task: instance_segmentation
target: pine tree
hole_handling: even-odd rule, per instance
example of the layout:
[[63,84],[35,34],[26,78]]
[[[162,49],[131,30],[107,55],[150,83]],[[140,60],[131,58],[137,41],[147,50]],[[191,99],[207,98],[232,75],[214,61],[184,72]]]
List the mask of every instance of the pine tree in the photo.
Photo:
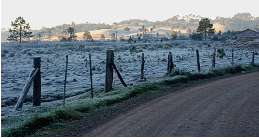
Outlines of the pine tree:
[[67,29],[68,34],[69,32],[69,37],[67,39],[68,41],[75,40],[76,40],[77,36],[77,35],[74,34],[75,30],[74,28],[70,27]]
[[29,32],[30,28],[30,26],[28,22],[26,25],[26,21],[22,18],[24,17],[19,16],[21,17],[15,18],[17,19],[13,22],[11,22],[11,26],[13,27],[13,31],[12,29],[9,29],[9,32],[12,33],[10,36],[9,35],[7,40],[12,41],[18,41],[18,39],[21,43],[23,37],[24,38],[28,38],[32,37],[32,32]]

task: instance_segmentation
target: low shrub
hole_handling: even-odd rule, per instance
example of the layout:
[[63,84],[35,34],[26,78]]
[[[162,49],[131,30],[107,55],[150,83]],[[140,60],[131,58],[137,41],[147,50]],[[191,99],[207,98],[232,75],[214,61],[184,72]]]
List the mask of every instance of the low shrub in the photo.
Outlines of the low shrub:
[[227,67],[225,70],[225,72],[231,74],[240,73],[241,71],[245,71],[245,70],[241,65],[237,65],[235,66]]
[[5,54],[9,53],[9,51],[5,49],[3,51],[4,55]]
[[11,53],[7,56],[10,57],[14,57],[16,55],[13,53]]

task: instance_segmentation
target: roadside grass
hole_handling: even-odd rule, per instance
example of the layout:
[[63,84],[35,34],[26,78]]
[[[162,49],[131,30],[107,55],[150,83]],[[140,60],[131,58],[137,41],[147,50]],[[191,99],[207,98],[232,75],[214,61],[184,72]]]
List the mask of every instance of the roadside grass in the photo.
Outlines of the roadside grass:
[[[55,110],[51,110],[49,114],[36,114],[22,123],[22,124],[14,128],[9,129],[6,131],[2,132],[1,136],[7,137],[30,136],[43,128],[47,126],[58,127],[71,124],[71,121],[75,120],[79,120],[83,117],[86,117],[96,112],[102,111],[123,101],[128,100],[132,98],[139,97],[151,96],[164,91],[170,90],[171,87],[178,83],[185,83],[198,80],[214,78],[214,77],[223,76],[227,74],[233,74],[240,73],[243,71],[259,71],[259,64],[250,65],[238,65],[221,68],[213,69],[205,73],[193,73],[187,72],[183,70],[175,70],[173,73],[163,76],[167,79],[151,82],[147,82],[139,84],[138,85],[125,88],[114,88],[111,92],[105,93],[101,90],[95,92],[97,98],[91,99],[89,98],[89,94],[78,96],[79,100],[71,100],[66,103],[66,106],[60,106],[56,108],[51,108]],[[17,118],[7,118],[1,119],[2,123],[5,122],[11,122],[17,120]],[[88,101],[84,99],[88,98]],[[41,133],[47,133],[46,131]]]

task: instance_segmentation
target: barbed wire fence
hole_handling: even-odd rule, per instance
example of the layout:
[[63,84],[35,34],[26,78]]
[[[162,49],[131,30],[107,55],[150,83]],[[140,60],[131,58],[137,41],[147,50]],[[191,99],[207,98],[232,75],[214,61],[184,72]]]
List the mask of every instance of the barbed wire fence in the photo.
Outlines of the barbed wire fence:
[[[115,52],[114,62],[119,71],[123,73],[122,76],[126,83],[129,84],[137,83],[140,79],[141,57],[141,53],[145,54],[144,74],[147,76],[166,74],[167,70],[167,61],[168,53],[172,51],[173,61],[176,66],[174,70],[185,70],[191,72],[197,72],[197,67],[195,49],[191,49],[182,53],[177,53],[174,51],[169,49],[158,52],[137,52],[134,57],[126,52]],[[62,99],[63,97],[65,73],[66,59],[65,55],[57,54],[53,58],[46,56],[41,58],[42,91],[42,102],[49,102]],[[68,54],[68,72],[66,86],[66,97],[70,97],[81,94],[86,92],[90,92],[90,77],[89,60],[88,56],[85,52],[80,54],[75,54],[72,52]],[[13,87],[13,90],[18,94],[24,85],[24,82],[27,78],[32,66],[32,59],[28,58],[24,58],[21,56],[21,60],[10,62],[1,63],[2,69],[2,77],[6,78],[4,84],[12,82],[8,87]],[[92,58],[93,82],[93,89],[104,87],[105,83],[105,54],[95,53],[91,53]],[[252,51],[258,54],[258,50],[252,50],[234,49],[234,63],[239,64],[249,64],[252,60]],[[200,55],[201,73],[211,69],[213,48],[202,49],[196,48],[199,49]],[[216,54],[216,67],[228,66],[233,65],[225,58],[227,57],[231,59],[232,48],[225,48],[226,57],[220,58],[218,54]],[[117,77],[114,77],[114,81],[113,86],[120,86],[122,85]],[[3,93],[6,90],[2,90]]]
[[[80,55],[72,55],[68,57],[68,79],[66,83],[67,85],[67,97],[74,96],[86,92],[90,92],[90,83],[89,60],[86,56]],[[53,82],[52,86],[56,87],[55,93],[60,97],[53,100],[58,100],[62,98],[62,93],[64,89],[65,60],[64,56],[52,60],[46,59],[46,62],[42,62],[42,67],[47,66],[45,69],[46,74],[42,76],[49,76],[53,79],[50,81],[42,85],[47,85]],[[139,58],[133,59],[127,62],[127,58],[123,61],[118,60],[119,54],[117,57],[115,53],[114,61],[119,70],[128,73],[123,74],[123,77],[127,83],[131,83],[140,80],[140,73],[141,63]],[[164,52],[163,54],[152,57],[149,54],[149,59],[145,64],[144,69],[146,76],[151,75],[156,73],[165,74],[167,66],[167,54]],[[189,71],[193,72],[197,72],[196,55],[194,52],[183,54],[173,54],[173,61],[177,67],[176,69]],[[105,70],[105,64],[102,58],[98,55],[92,55],[92,64],[93,76],[97,76],[95,77],[93,82],[94,86],[100,86],[100,84],[104,86]],[[211,67],[213,50],[210,52],[206,51],[202,53],[200,57],[201,71],[202,72],[208,71]],[[251,63],[252,59],[251,52],[245,52],[241,50],[236,52],[236,56],[234,58],[234,63],[241,64],[246,64]],[[216,54],[216,67],[228,66],[232,63],[225,60],[227,59],[220,58],[218,54]],[[121,85],[119,79],[115,77],[114,80],[113,86]],[[225,55],[229,58],[231,58],[231,49],[226,50],[227,55]],[[75,61],[74,59],[79,56],[83,59]],[[159,67],[161,69],[157,72],[155,68]],[[187,65],[187,63],[191,64],[192,65]],[[186,63],[180,63],[185,61]],[[223,63],[225,64],[220,64],[219,62]],[[45,70],[42,68],[42,72]],[[152,73],[146,73],[150,71]],[[50,63],[51,65],[47,64]]]

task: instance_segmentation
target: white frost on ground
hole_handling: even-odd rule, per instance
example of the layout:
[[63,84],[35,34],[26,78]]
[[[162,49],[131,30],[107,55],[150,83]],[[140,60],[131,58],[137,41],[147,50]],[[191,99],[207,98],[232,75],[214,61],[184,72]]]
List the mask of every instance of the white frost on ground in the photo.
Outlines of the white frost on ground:
[[[32,114],[39,112],[43,112],[62,105],[62,99],[64,86],[65,70],[65,56],[68,55],[68,71],[66,93],[67,96],[73,99],[79,95],[84,95],[86,90],[90,88],[89,57],[90,53],[92,58],[93,78],[93,86],[95,90],[104,89],[105,77],[106,50],[111,49],[115,51],[114,56],[115,64],[120,72],[127,85],[135,85],[140,83],[141,54],[145,53],[145,61],[144,74],[148,81],[154,81],[160,79],[167,71],[167,56],[170,51],[173,55],[173,61],[176,66],[175,69],[186,70],[192,72],[197,72],[196,54],[195,50],[199,49],[201,71],[205,72],[211,69],[213,48],[223,48],[231,61],[231,49],[235,48],[234,57],[234,62],[238,64],[247,64],[251,62],[252,52],[258,52],[258,49],[254,49],[236,48],[232,46],[221,46],[220,42],[215,42],[207,44],[203,44],[203,42],[199,42],[188,40],[176,40],[176,41],[144,43],[129,44],[125,42],[110,42],[106,41],[102,42],[95,41],[95,42],[78,41],[72,42],[39,42],[15,43],[1,42],[1,118],[15,117],[21,122],[24,120],[19,118],[29,118],[28,113]],[[14,105],[18,99],[24,86],[28,76],[33,67],[33,56],[41,56],[42,99],[43,103],[40,107],[32,107],[31,99],[32,93],[32,88],[28,94],[28,102],[25,103],[22,111],[14,111]],[[225,57],[221,60],[218,56],[216,59],[216,67],[222,67],[231,65],[228,59]],[[119,87],[123,87],[115,73],[114,74],[114,86]],[[137,50],[133,58],[129,49],[134,45]],[[86,48],[81,52],[78,47],[83,44]],[[259,58],[258,54],[255,58],[256,63]],[[6,130],[8,127],[2,126],[2,130]],[[93,102],[89,98],[88,102]]]

